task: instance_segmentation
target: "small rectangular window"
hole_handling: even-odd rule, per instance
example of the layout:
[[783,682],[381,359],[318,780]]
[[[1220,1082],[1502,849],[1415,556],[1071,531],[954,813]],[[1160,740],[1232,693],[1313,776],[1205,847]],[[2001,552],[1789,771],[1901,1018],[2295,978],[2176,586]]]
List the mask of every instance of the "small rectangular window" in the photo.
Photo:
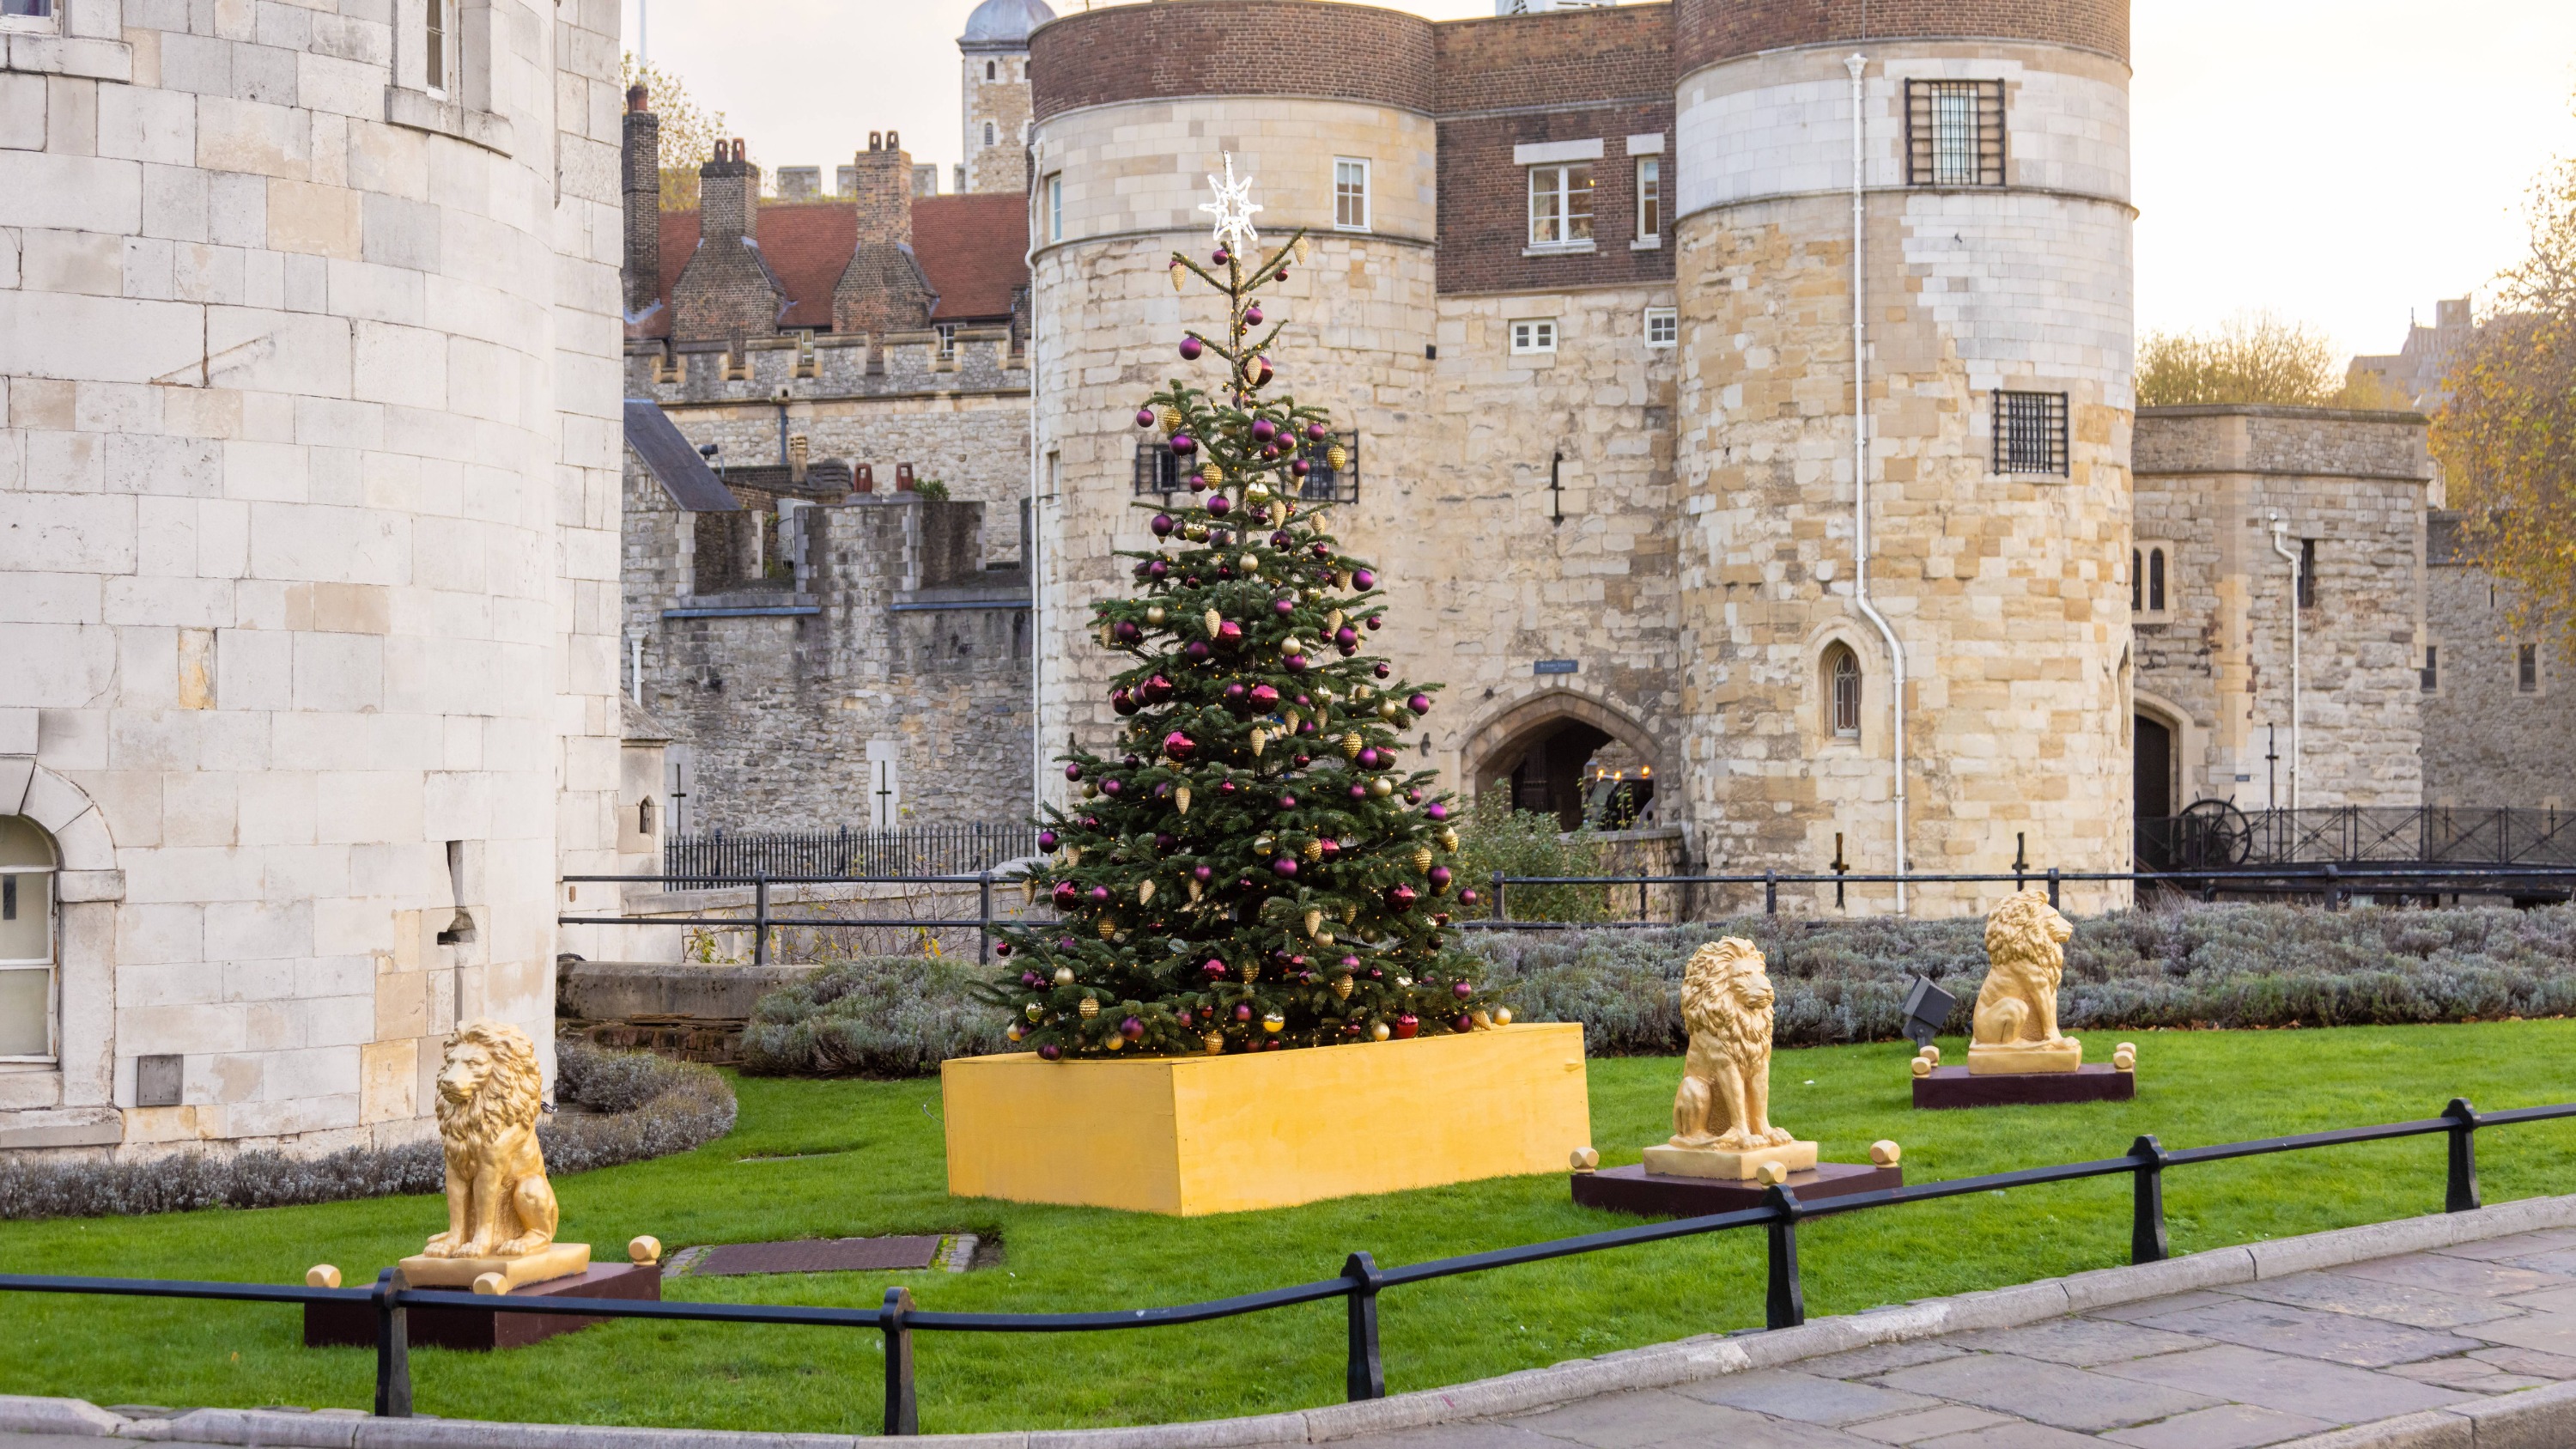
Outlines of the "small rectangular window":
[[2439,692],[2438,646],[2428,644],[2424,651],[2423,663],[2420,670],[2419,687],[2422,692],[2429,694]]
[[2167,607],[2167,557],[2165,548],[2159,546],[2149,550],[2147,590],[2149,612],[2164,613]]
[[1663,212],[1661,156],[1644,156],[1636,159],[1637,227],[1638,241],[1659,241]]
[[1138,495],[1171,493],[1182,487],[1183,474],[1178,458],[1164,442],[1146,442],[1139,445],[1134,462],[1133,494]]
[[2317,604],[2317,578],[2318,542],[2315,538],[2301,539],[2300,552],[2298,590],[2298,603],[2301,608],[2314,608]]
[[1677,309],[1668,307],[1651,307],[1644,310],[1645,341],[1648,348],[1670,348],[1677,346],[1678,334]]
[[938,336],[938,356],[942,359],[953,359],[956,354],[956,343],[957,323],[939,323],[934,325]]
[[1919,186],[1967,187],[2004,185],[2003,83],[1998,80],[1911,80],[1907,82],[1908,184]]
[[2067,393],[1998,391],[1993,394],[1994,471],[2000,474],[2069,475],[2068,446]]
[[1064,236],[1063,219],[1063,187],[1061,173],[1046,178],[1047,234],[1049,242],[1061,242]]
[[1517,355],[1555,352],[1557,346],[1557,322],[1553,319],[1530,319],[1514,321],[1511,325],[1511,352]]
[[2525,642],[2519,645],[2517,651],[2517,673],[2516,682],[2517,692],[2528,695],[2537,695],[2540,691],[2538,644]]
[[1589,162],[1530,166],[1528,174],[1529,204],[1529,245],[1533,248],[1577,248],[1589,245],[1592,235],[1594,177]]
[[1366,231],[1371,228],[1370,203],[1370,164],[1366,159],[1337,158],[1334,164],[1335,225],[1337,230]]
[[0,18],[22,18],[39,19],[50,18],[53,13],[52,0],[0,0]]
[[432,92],[443,92],[447,82],[447,38],[450,28],[447,17],[448,0],[424,0],[424,39],[425,87]]
[[1355,434],[1337,434],[1307,453],[1310,472],[1296,483],[1299,498],[1306,501],[1351,504],[1357,501],[1359,481],[1361,439]]

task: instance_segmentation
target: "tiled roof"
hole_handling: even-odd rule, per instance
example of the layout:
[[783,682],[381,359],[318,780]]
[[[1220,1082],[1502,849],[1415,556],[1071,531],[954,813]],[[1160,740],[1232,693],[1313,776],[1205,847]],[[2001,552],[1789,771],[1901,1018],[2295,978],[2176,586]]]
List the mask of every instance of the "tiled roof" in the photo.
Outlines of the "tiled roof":
[[1012,311],[1014,290],[1027,285],[1028,204],[1025,197],[1005,192],[918,198],[913,204],[914,251],[940,301],[933,315],[939,321],[1001,319]]
[[[1026,285],[1026,201],[1018,195],[999,193],[917,198],[913,205],[914,256],[939,298],[934,320],[971,322],[1007,318],[1015,290]],[[756,231],[761,254],[786,291],[789,304],[781,318],[782,327],[831,327],[833,290],[848,265],[856,245],[856,216],[846,204],[762,204]],[[661,298],[665,301],[628,329],[628,336],[659,339],[670,335],[671,313],[666,300],[699,243],[699,213],[694,210],[661,212]]]

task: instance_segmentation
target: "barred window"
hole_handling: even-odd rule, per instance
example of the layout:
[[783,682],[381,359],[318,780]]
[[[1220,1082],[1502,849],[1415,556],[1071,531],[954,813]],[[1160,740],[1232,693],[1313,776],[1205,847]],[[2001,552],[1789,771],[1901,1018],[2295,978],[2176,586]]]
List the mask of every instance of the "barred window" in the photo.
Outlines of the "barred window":
[[[1334,436],[1309,451],[1310,472],[1298,485],[1298,497],[1304,501],[1349,504],[1357,502],[1361,444],[1356,433]],[[1337,444],[1343,449],[1343,465],[1337,469],[1331,463],[1331,448]]]
[[2004,184],[2003,82],[1995,80],[1908,80],[1907,85],[1908,184],[1920,186],[2000,186]]
[[1137,495],[1173,492],[1183,487],[1185,475],[1178,458],[1164,442],[1150,441],[1139,444],[1134,461],[1133,493]]
[[1999,474],[2064,475],[2069,474],[2068,445],[2067,393],[1997,391],[1993,395],[1994,471]]

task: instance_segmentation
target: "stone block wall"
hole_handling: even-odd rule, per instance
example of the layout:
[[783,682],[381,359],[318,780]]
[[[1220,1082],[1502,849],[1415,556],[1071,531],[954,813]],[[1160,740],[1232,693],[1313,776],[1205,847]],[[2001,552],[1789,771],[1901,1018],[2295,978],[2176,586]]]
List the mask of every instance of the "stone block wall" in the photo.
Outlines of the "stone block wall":
[[[2424,644],[2436,650],[2433,687],[2420,695],[2423,732],[2423,804],[2471,809],[2506,807],[2563,810],[2576,806],[2576,714],[2568,695],[2576,686],[2576,668],[2549,633],[2517,617],[2521,600],[2516,588],[2479,567],[2459,543],[2460,514],[2435,512],[2430,519]],[[2521,685],[2521,651],[2532,648],[2535,679],[2528,690]]]
[[2167,551],[2167,610],[2140,612],[2134,623],[2136,709],[2175,730],[2182,799],[2231,799],[2244,809],[2292,805],[2290,649],[2291,564],[2275,551],[2271,523],[2278,517],[2291,552],[2315,539],[2315,606],[2298,609],[2301,657],[2298,806],[2412,806],[2424,792],[2426,744],[2417,677],[2425,635],[2424,497],[2430,476],[2425,421],[2419,415],[2257,407],[2193,407],[2148,409],[2139,418],[2135,449],[2134,547],[2140,563],[2158,547]]
[[[0,1147],[265,1142],[320,1149],[425,1133],[439,1036],[457,1015],[499,1015],[549,1039],[558,870],[614,851],[617,496],[612,470],[618,255],[617,12],[611,0],[498,1],[466,11],[463,66],[443,99],[426,93],[413,5],[188,6],[66,0],[0,63],[0,683],[0,710],[31,725],[0,746],[0,806],[40,822],[68,865],[57,1060],[0,1066]],[[136,1061],[181,1057],[179,1105],[137,1103]]]

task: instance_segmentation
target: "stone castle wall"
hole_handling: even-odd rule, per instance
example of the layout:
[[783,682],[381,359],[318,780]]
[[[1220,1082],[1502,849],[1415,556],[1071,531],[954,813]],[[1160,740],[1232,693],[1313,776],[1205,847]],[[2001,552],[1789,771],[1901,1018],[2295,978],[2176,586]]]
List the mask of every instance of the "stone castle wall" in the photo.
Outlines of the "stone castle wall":
[[[64,0],[49,38],[13,35],[0,85],[0,654],[0,813],[24,812],[54,834],[67,874],[57,1060],[0,1065],[0,1147],[123,1147],[200,1141],[281,1142],[315,1150],[426,1133],[440,1034],[459,1016],[501,1016],[550,1041],[557,874],[614,861],[618,772],[614,353],[618,322],[617,10],[608,0],[471,8],[463,67],[443,100],[426,93],[419,48],[397,43],[397,5],[189,6]],[[178,1057],[178,1104],[138,1104],[137,1062]]]
[[2167,550],[2167,610],[2141,612],[2135,621],[2137,710],[2174,728],[2181,801],[2230,798],[2246,809],[2291,805],[2290,564],[2275,553],[2270,525],[2277,515],[2293,553],[2304,539],[2316,539],[2315,606],[2301,609],[2300,806],[2412,806],[2425,790],[2427,741],[2419,711],[2417,672],[2424,640],[2426,425],[2417,415],[2229,406],[2152,409],[2140,414],[2136,442],[2135,546],[2141,561],[2157,547]]
[[[1027,53],[1021,49],[970,49],[963,59],[964,113],[963,154],[966,160],[966,191],[1026,194],[1029,184],[1026,137],[1032,117]],[[997,138],[989,148],[983,141],[985,124],[992,124]],[[993,80],[985,79],[988,64],[994,69]]]
[[[2576,806],[2576,728],[2568,697],[2576,671],[2545,630],[2517,621],[2518,590],[2477,566],[2459,544],[2459,514],[2432,515],[2424,643],[2437,649],[2434,687],[2420,694],[2424,735],[2423,804],[2471,809],[2506,807],[2565,810]],[[2535,672],[2534,688],[2521,688],[2519,651],[2533,645]]]

